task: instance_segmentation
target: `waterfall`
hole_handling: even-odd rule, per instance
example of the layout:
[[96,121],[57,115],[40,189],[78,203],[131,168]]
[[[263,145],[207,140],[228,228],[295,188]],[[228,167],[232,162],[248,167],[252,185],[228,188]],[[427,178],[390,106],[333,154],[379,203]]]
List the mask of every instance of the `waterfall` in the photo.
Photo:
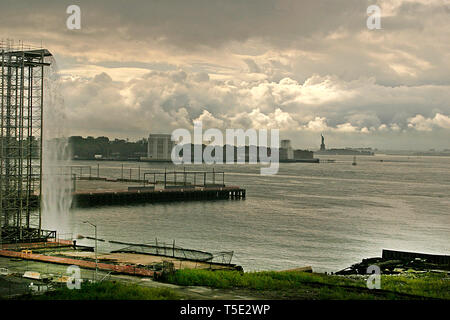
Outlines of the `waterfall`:
[[42,229],[56,230],[59,235],[70,232],[71,220],[69,212],[72,201],[72,183],[70,175],[70,164],[71,154],[68,144],[68,129],[67,120],[65,112],[64,100],[61,93],[61,81],[55,59],[50,57],[51,66],[46,69],[44,77],[43,135],[42,170],[43,174],[42,181]]

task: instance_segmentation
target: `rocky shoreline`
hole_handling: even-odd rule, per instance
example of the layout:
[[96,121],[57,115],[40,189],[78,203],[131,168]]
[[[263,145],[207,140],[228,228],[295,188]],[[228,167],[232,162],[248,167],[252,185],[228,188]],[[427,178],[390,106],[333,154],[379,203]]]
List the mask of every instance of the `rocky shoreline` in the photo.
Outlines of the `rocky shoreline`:
[[375,266],[379,267],[382,274],[388,274],[421,273],[432,272],[445,273],[450,274],[450,256],[442,255],[435,255],[419,253],[397,251],[387,250],[383,250],[382,257],[377,257],[364,259],[360,262],[352,265],[349,267],[334,273],[337,275],[367,275],[367,269],[371,266]]

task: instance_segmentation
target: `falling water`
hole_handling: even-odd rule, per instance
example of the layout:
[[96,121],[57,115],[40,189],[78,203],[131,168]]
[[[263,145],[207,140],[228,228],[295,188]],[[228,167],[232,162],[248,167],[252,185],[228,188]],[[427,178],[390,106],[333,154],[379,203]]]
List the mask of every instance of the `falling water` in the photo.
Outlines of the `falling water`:
[[65,112],[64,101],[61,92],[61,80],[58,71],[55,59],[50,57],[51,66],[47,68],[44,79],[43,140],[43,152],[42,156],[43,160],[42,211],[42,228],[50,230],[56,230],[59,235],[69,232],[70,220],[69,210],[72,202],[72,184],[70,174],[70,152],[68,144],[67,120]]

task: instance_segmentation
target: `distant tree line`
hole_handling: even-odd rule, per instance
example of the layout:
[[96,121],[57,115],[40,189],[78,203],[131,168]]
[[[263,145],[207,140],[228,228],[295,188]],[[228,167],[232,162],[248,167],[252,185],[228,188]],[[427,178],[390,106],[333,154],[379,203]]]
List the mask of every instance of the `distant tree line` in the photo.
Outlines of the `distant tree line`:
[[118,139],[111,140],[107,137],[104,136],[95,138],[91,136],[84,138],[81,136],[71,136],[68,140],[69,146],[71,149],[73,159],[106,159],[117,160],[138,159],[147,155],[147,140],[144,138],[135,142],[129,142],[128,140]]

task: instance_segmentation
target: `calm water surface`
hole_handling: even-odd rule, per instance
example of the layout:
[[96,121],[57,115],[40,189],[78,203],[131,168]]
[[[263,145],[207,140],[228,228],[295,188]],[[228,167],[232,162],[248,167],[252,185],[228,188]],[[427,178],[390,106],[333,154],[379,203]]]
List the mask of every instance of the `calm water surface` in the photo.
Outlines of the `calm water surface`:
[[[304,164],[282,164],[276,176],[260,176],[258,165],[237,165],[213,166],[217,171],[226,170],[225,183],[243,187],[248,191],[246,200],[228,201],[169,203],[72,209],[61,232],[93,236],[93,228],[81,222],[87,220],[98,224],[99,238],[142,243],[157,240],[171,242],[174,238],[179,246],[215,252],[222,251],[234,251],[233,262],[242,265],[245,270],[280,270],[310,265],[317,271],[336,271],[368,257],[380,256],[382,248],[449,254],[450,216],[450,157],[417,157],[377,155],[373,157],[358,157],[356,166],[351,165],[353,157],[342,156],[320,157],[336,159],[336,163]],[[121,162],[100,162],[101,175],[121,177]],[[173,169],[173,165],[129,162],[124,164],[125,168],[141,168],[142,173],[146,168]],[[94,171],[98,162],[78,161],[74,165],[91,165]],[[100,243],[102,251],[119,248],[106,243]],[[187,170],[202,170],[205,166],[186,166]],[[89,240],[80,240],[81,244],[94,244]]]

